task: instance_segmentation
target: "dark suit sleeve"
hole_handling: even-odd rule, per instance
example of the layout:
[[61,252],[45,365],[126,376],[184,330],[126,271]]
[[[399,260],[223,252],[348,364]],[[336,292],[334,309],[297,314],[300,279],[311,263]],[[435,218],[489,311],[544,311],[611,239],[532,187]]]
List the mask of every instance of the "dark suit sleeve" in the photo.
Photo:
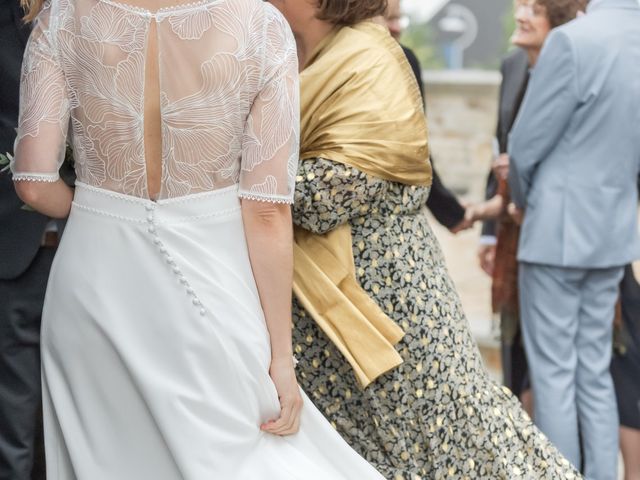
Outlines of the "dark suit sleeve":
[[17,1],[11,2],[0,2],[0,153],[13,152],[13,145],[18,124],[19,102],[19,92],[21,68],[23,53],[30,30],[21,21],[21,12]]
[[[504,60],[501,64],[500,70],[503,81],[500,87],[499,96],[498,118],[496,130],[496,138],[499,145],[500,153],[506,153],[506,145],[503,145],[502,138],[501,140],[503,128],[502,123],[504,120],[501,113],[501,107],[503,92],[504,79],[506,75],[505,63]],[[487,180],[485,192],[485,199],[488,200],[497,194],[498,182],[492,170],[490,170]],[[497,237],[497,222],[494,220],[487,220],[483,222],[481,235],[485,237]]]
[[422,78],[422,73],[421,66],[418,60],[413,51],[406,47],[401,45],[403,51],[410,65],[419,87],[422,98],[424,103],[425,98],[424,93],[424,86]]
[[433,178],[431,192],[426,204],[428,209],[430,210],[438,222],[450,230],[457,225],[464,219],[465,209],[458,201],[453,193],[448,190],[443,184],[434,166],[433,171]]
[[[42,235],[48,221],[47,217],[35,212],[22,210],[23,202],[17,197],[11,175],[6,172],[0,172],[0,280],[14,279],[23,274],[35,257],[40,247]],[[23,14],[17,0],[7,1],[0,0],[0,153],[12,152],[18,123],[20,78],[23,54],[29,34],[29,28],[23,24],[21,18]]]
[[[489,175],[487,180],[487,184],[485,192],[485,197],[487,200],[491,198],[496,195],[497,191],[497,187],[498,183],[492,170]],[[497,222],[494,220],[487,220],[483,222],[482,227],[481,235],[485,237],[497,237]]]

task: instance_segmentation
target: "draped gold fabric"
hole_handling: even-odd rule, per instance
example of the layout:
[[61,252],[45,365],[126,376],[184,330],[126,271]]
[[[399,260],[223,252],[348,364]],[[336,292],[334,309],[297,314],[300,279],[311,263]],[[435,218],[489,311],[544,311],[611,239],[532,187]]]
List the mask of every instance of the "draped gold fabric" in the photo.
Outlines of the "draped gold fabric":
[[301,160],[319,157],[350,165],[379,178],[412,185],[431,185],[431,167],[428,160],[427,128],[421,96],[413,73],[400,47],[382,26],[369,22],[364,22],[351,27],[336,28],[314,51],[301,75]]
[[[315,50],[301,75],[301,160],[319,157],[346,164],[379,178],[412,185],[429,185],[431,181],[431,168],[428,161],[427,130],[421,98],[415,79],[400,47],[384,28],[368,21],[351,27],[337,27]],[[294,253],[294,292],[302,305],[350,363],[360,384],[365,387],[382,374],[402,363],[402,359],[394,347],[403,337],[404,331],[384,313],[356,281],[350,225],[345,224],[324,235],[317,235],[296,227]]]
[[302,229],[296,228],[294,250],[294,292],[301,304],[350,363],[360,384],[365,387],[379,376],[402,363],[402,359],[393,346],[405,336],[403,330],[388,317],[357,283],[353,255],[351,249],[351,231],[349,225],[343,225],[324,235],[316,235]]

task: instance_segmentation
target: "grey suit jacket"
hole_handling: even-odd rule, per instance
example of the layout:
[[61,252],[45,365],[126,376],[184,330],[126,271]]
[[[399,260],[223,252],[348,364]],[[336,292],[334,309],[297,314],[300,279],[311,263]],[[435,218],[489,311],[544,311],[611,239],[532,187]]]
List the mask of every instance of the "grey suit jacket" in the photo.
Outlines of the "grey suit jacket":
[[526,209],[518,255],[519,261],[564,267],[585,268],[604,268],[624,265],[640,257],[636,210],[638,199],[636,182],[640,169],[640,7],[636,0],[592,0],[586,15],[554,30],[549,36],[532,74],[524,101],[510,137],[510,184],[513,202]]

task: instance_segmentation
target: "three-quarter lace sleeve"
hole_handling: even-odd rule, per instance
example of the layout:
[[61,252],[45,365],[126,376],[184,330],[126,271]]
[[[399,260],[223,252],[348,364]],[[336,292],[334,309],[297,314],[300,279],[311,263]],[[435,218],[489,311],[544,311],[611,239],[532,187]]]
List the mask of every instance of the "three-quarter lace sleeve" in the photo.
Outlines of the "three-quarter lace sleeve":
[[20,93],[20,111],[18,133],[11,169],[15,181],[27,180],[53,182],[59,178],[58,170],[64,160],[70,109],[64,75],[56,54],[50,26],[50,7],[47,6],[38,16],[26,49],[23,63]]
[[243,146],[239,192],[240,197],[256,200],[283,203],[293,203],[294,190],[299,151],[299,97],[298,64],[295,43],[292,33],[280,13],[269,5],[267,9],[267,19],[263,57],[262,80],[247,119],[243,139]]

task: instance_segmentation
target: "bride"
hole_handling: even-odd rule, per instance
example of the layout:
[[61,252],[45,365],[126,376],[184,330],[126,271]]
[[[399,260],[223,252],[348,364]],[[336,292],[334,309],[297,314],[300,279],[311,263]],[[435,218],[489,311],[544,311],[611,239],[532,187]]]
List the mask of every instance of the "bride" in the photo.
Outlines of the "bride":
[[[292,232],[290,208],[297,165],[299,111],[296,49],[289,27],[275,8],[259,0],[210,0],[174,5],[168,0],[130,0],[131,4],[108,0],[22,0],[34,25],[24,61],[19,129],[12,169],[17,192],[26,203],[50,217],[70,218],[49,279],[43,317],[42,350],[47,476],[50,480],[379,479],[383,477],[347,446],[298,388],[294,371],[291,336]],[[57,176],[68,140],[73,145],[78,182],[74,192]]]

